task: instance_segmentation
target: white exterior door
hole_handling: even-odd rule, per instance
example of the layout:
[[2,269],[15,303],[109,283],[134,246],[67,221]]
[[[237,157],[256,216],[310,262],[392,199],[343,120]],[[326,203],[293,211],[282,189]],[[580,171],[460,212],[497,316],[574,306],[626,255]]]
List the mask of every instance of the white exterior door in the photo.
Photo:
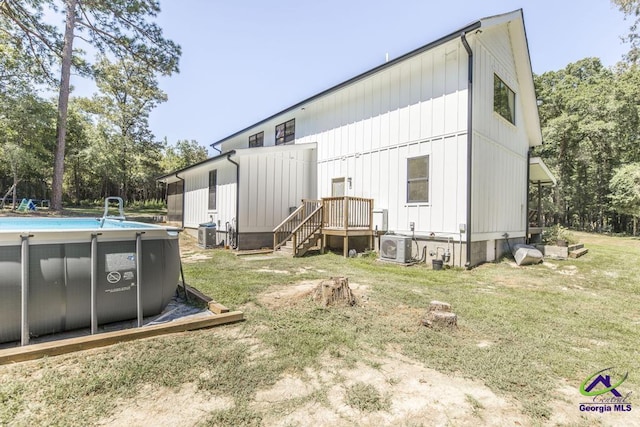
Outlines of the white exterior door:
[[345,196],[345,178],[343,177],[341,178],[336,178],[332,179],[332,185],[331,196],[334,197],[341,197]]

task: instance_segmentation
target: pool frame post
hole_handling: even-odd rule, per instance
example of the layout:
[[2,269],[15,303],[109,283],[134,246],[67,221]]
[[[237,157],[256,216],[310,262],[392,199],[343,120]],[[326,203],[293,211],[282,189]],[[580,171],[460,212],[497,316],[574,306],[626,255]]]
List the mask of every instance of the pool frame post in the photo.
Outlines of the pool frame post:
[[94,233],[91,236],[91,335],[96,334],[98,330],[97,305],[97,285],[98,263],[98,244],[97,240],[98,234]]
[[22,242],[21,243],[21,320],[21,346],[28,345],[30,340],[30,334],[28,316],[29,279],[29,239],[30,235],[21,235]]
[[143,324],[143,315],[142,292],[142,235],[145,232],[136,232],[136,276],[137,284],[136,282],[137,300],[137,326],[142,328]]

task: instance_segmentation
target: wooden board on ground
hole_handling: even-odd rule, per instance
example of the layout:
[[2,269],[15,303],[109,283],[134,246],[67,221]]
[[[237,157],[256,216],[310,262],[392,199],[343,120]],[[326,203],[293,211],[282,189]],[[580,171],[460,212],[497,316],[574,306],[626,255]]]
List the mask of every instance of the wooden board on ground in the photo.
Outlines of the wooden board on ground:
[[109,332],[93,335],[61,340],[12,348],[0,351],[0,364],[5,364],[13,362],[19,362],[41,358],[45,356],[52,356],[111,345],[132,340],[157,336],[172,333],[201,329],[243,320],[243,314],[240,310],[216,315],[211,315],[204,317],[197,317],[189,319],[178,320],[162,324],[118,331]]
[[588,253],[588,248],[584,248],[585,247],[572,251],[569,252],[569,258],[578,258]]

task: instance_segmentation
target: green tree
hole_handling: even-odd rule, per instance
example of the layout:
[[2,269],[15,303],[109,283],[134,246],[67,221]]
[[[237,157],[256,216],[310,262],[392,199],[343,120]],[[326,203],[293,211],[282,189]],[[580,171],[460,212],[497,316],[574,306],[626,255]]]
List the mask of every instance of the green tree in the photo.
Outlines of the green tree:
[[626,58],[632,63],[637,63],[640,58],[640,35],[638,31],[640,28],[640,0],[612,0],[612,3],[618,7],[625,15],[633,20],[628,34],[622,39],[630,44],[630,50]]
[[616,127],[615,74],[595,58],[589,58],[570,64],[558,72],[549,72],[535,78],[538,95],[543,102],[539,109],[545,144],[537,150],[552,166],[559,179],[556,211],[562,223],[582,227],[604,227],[607,222],[608,185],[614,168],[618,165],[619,147],[617,143]]
[[123,60],[113,63],[103,57],[96,66],[96,83],[101,92],[94,96],[89,106],[103,124],[105,129],[110,135],[111,152],[117,157],[117,172],[120,196],[127,200],[138,195],[145,197],[149,191],[148,184],[154,180],[148,180],[150,174],[159,174],[162,144],[155,141],[148,123],[149,114],[156,105],[167,100],[166,94],[159,89],[156,77],[145,65],[129,60]]
[[610,183],[612,207],[619,213],[631,216],[633,224],[632,231],[633,235],[637,235],[637,221],[640,216],[640,163],[631,163],[618,168]]
[[[178,71],[179,46],[170,40],[164,38],[161,29],[149,20],[160,12],[159,1],[151,0],[112,1],[108,0],[3,0],[0,4],[1,24],[17,48],[37,61],[44,73],[51,78],[55,58],[61,63],[58,103],[58,113],[52,187],[52,208],[59,211],[62,207],[62,196],[64,173],[64,165],[71,69],[73,64],[82,71],[90,71],[79,51],[74,52],[74,40],[80,38],[103,54],[109,53],[119,59],[129,58],[152,72],[168,75]],[[44,10],[64,11],[65,32],[61,38],[55,27],[43,23]]]
[[[0,149],[5,148],[0,154],[0,183],[3,176],[10,178],[12,184],[16,184],[15,191],[21,190],[21,196],[27,197],[34,196],[39,193],[40,197],[45,197],[43,186],[44,181],[50,174],[51,154],[53,149],[55,130],[55,109],[51,102],[44,100],[29,92],[22,92],[16,95],[4,93],[0,93]],[[16,186],[21,183],[21,187]]]
[[[10,171],[13,180],[11,188],[12,196],[12,210],[16,210],[17,197],[17,190],[18,186],[24,177],[29,174],[32,169],[38,167],[38,161],[36,157],[22,146],[19,145],[13,142],[9,142],[0,147],[0,156],[6,164]],[[2,204],[4,207],[4,197],[2,200]]]
[[165,149],[163,165],[163,172],[166,173],[180,169],[207,159],[208,156],[206,148],[200,146],[196,140],[180,140],[173,146],[167,145]]

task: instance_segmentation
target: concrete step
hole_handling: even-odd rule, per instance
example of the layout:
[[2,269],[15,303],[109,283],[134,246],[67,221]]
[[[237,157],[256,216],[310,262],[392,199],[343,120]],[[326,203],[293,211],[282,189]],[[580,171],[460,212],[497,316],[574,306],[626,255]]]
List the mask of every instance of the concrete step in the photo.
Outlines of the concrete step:
[[281,246],[280,248],[280,252],[287,253],[293,253],[293,248],[290,246]]

